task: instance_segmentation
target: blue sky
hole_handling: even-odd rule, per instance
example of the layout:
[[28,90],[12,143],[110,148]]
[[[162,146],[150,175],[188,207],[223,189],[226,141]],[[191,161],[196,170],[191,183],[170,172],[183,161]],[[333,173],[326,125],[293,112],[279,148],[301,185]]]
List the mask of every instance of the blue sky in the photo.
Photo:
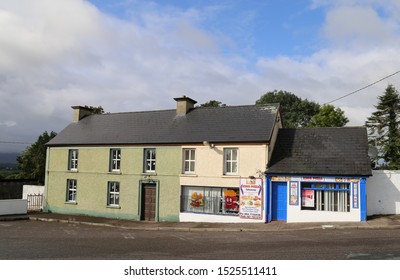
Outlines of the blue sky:
[[[59,131],[72,121],[72,105],[102,106],[108,112],[114,112],[171,109],[175,107],[174,97],[187,95],[201,103],[214,99],[229,105],[252,104],[266,92],[276,90],[285,90],[322,104],[354,91],[400,70],[400,0],[307,0],[285,1],[259,0],[184,1],[96,0],[18,0],[12,1],[0,0],[0,107],[0,151],[19,151],[26,146],[18,144],[7,144],[3,142],[34,142],[43,131]],[[400,90],[399,74],[332,104],[343,109],[350,120],[349,125],[362,125],[374,109],[378,97],[390,83]]]

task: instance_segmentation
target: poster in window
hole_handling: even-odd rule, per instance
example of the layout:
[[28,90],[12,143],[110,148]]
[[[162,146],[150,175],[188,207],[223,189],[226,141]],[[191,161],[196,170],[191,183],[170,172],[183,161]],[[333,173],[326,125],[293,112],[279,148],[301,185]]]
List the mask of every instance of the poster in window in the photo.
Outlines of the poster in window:
[[193,207],[198,208],[203,206],[204,202],[203,198],[203,194],[199,192],[193,192],[191,195],[191,200],[190,205]]
[[359,204],[358,201],[358,183],[353,183],[353,208],[357,208],[359,207],[358,204]]
[[302,190],[302,206],[305,207],[314,207],[314,190]]
[[297,182],[290,182],[290,205],[298,205],[298,187],[299,183]]
[[237,212],[239,208],[239,204],[238,199],[237,192],[231,189],[227,189],[223,191],[224,195],[224,205],[225,211],[230,212]]
[[242,178],[240,188],[240,203],[239,214],[240,218],[245,219],[262,219],[262,208],[263,203],[262,190],[262,179],[258,179]]

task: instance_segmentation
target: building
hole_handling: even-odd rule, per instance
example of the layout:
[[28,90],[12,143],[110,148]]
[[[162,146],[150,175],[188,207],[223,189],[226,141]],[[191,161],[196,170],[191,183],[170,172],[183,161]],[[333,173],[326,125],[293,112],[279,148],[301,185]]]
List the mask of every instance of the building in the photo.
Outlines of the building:
[[281,123],[278,104],[265,105],[233,106],[210,108],[195,107],[196,101],[187,96],[175,98],[177,109],[154,111],[106,114],[94,114],[86,107],[74,106],[73,122],[48,143],[46,168],[45,199],[44,211],[67,214],[80,214],[105,217],[139,220],[170,221],[266,222],[267,217],[264,208],[266,183],[264,179],[264,172],[271,156]]
[[368,142],[366,129],[362,127],[344,127],[342,128],[313,128],[291,129],[280,129],[274,151],[266,173],[267,181],[267,194],[266,201],[267,221],[276,220],[283,220],[289,222],[316,222],[339,221],[365,221],[367,215],[366,182],[367,177],[371,176],[371,164],[368,155]]

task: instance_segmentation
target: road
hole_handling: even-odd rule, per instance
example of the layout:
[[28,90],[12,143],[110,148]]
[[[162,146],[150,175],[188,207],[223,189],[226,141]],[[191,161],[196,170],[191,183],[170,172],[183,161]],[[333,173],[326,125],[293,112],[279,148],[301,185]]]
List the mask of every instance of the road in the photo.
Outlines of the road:
[[68,260],[86,259],[91,260],[217,260],[335,260],[358,259],[400,259],[400,230],[375,229],[371,230],[364,229],[360,230],[328,229],[315,230],[267,232],[189,232],[167,231],[143,231],[123,229],[118,228],[49,222],[31,221],[0,221],[0,260],[51,260],[55,259]]

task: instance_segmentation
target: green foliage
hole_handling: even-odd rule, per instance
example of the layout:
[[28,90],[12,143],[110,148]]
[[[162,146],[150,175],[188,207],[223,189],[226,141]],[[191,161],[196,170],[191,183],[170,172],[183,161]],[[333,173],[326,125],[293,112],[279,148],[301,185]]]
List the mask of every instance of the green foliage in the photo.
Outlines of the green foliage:
[[256,102],[256,104],[263,104],[278,103],[280,104],[283,124],[284,127],[288,128],[307,127],[312,117],[320,111],[320,105],[314,102],[310,101],[306,99],[302,99],[298,97],[292,93],[285,91],[276,91],[268,92],[262,96]]
[[318,113],[313,116],[308,124],[308,127],[342,127],[348,123],[349,119],[345,116],[344,111],[339,108],[335,108],[333,105],[326,104],[328,105],[323,105],[320,109]]
[[374,107],[377,109],[366,121],[365,125],[368,129],[369,140],[370,144],[376,146],[379,152],[379,158],[382,158],[387,164],[387,169],[400,169],[400,97],[397,91],[393,85],[389,85],[386,89],[383,95],[378,97],[378,104]]
[[102,106],[95,107],[93,106],[85,106],[92,111],[92,114],[104,114],[104,110]]
[[45,144],[57,135],[53,130],[50,134],[46,131],[41,135],[39,136],[36,142],[29,147],[24,150],[21,155],[17,157],[17,162],[18,168],[20,172],[19,177],[27,179],[34,179],[38,180],[38,183],[43,184],[45,179],[46,157],[46,148]]
[[219,101],[215,100],[211,100],[198,106],[199,107],[225,107],[226,105]]

